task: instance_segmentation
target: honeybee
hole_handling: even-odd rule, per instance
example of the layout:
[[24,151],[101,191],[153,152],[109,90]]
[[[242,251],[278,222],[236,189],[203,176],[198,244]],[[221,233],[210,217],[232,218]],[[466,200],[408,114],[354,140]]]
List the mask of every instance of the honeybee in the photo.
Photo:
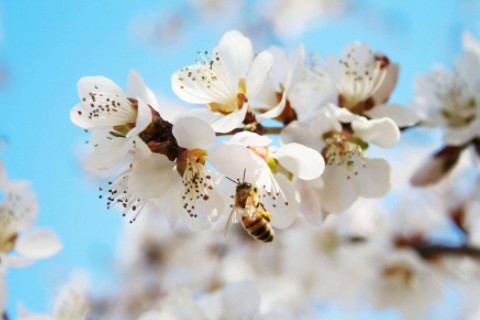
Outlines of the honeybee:
[[271,219],[270,213],[266,210],[264,206],[259,200],[257,188],[252,186],[252,184],[247,182],[238,183],[235,194],[235,203],[231,213],[230,214],[225,229],[225,236],[227,235],[233,223],[235,223],[241,220],[243,226],[247,232],[249,234],[256,239],[263,242],[271,242],[274,238],[274,232],[269,223]]

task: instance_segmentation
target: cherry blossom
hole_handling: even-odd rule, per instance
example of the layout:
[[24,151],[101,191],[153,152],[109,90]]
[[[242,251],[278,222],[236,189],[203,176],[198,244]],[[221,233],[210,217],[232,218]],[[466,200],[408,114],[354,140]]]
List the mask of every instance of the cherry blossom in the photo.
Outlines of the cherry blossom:
[[252,42],[238,31],[234,30],[224,34],[219,44],[210,55],[206,50],[205,55],[199,53],[200,57],[195,65],[185,67],[174,73],[171,78],[172,89],[179,98],[187,102],[195,104],[206,104],[211,111],[217,113],[217,119],[213,122],[212,126],[216,132],[228,132],[239,126],[244,120],[248,109],[247,102],[255,97],[258,93],[272,67],[273,59],[271,54],[265,51],[259,54],[254,58]]
[[400,134],[396,124],[389,118],[369,120],[365,118],[351,113],[347,110],[333,105],[329,105],[319,111],[314,119],[309,123],[296,121],[287,126],[281,133],[281,139],[284,143],[293,142],[301,143],[321,152],[325,159],[326,167],[322,176],[323,184],[316,181],[307,182],[307,187],[301,198],[310,199],[309,204],[310,209],[321,207],[329,212],[338,213],[343,212],[359,197],[376,198],[381,197],[390,189],[390,167],[386,161],[381,159],[368,159],[364,153],[368,146],[369,141],[383,148],[390,148],[398,141]]

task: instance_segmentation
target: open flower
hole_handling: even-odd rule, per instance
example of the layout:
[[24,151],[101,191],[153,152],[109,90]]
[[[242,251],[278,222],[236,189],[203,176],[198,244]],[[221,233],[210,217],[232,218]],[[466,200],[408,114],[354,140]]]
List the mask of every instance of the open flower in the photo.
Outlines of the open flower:
[[390,118],[386,118],[370,120],[351,113],[347,110],[333,105],[329,105],[319,111],[311,123],[305,123],[297,121],[293,122],[284,129],[281,134],[281,139],[284,143],[291,142],[298,142],[322,152],[326,165],[325,171],[322,176],[323,184],[315,180],[309,181],[308,196],[302,193],[302,199],[310,199],[312,209],[320,206],[329,212],[340,213],[347,209],[358,197],[375,198],[383,196],[390,189],[390,167],[386,161],[381,159],[368,159],[363,152],[368,148],[369,141],[383,148],[391,148],[400,137],[399,129]]
[[267,50],[273,55],[273,62],[272,71],[252,103],[255,109],[261,113],[263,118],[275,118],[287,124],[297,118],[295,111],[291,106],[291,102],[289,98],[295,86],[301,79],[302,73],[305,66],[305,54],[303,44],[299,44],[291,61],[287,57],[284,51],[281,48],[273,46]]
[[211,111],[218,114],[217,120],[213,122],[212,126],[216,132],[228,132],[237,127],[244,121],[248,107],[246,103],[257,95],[271,68],[273,59],[271,54],[265,51],[254,57],[251,41],[238,31],[234,30],[226,33],[210,55],[207,51],[204,55],[199,52],[201,60],[197,59],[197,64],[185,67],[174,73],[171,78],[172,89],[178,97],[187,102],[197,104],[206,104]]
[[180,216],[190,229],[205,229],[210,227],[212,222],[216,220],[223,211],[223,200],[214,188],[214,175],[205,165],[208,158],[207,149],[212,146],[215,140],[215,132],[206,122],[194,117],[183,117],[174,122],[172,132],[180,148],[175,161],[170,161],[165,155],[154,153],[150,155],[132,163],[131,172],[128,183],[129,190],[140,198],[152,200],[162,213],[166,215],[171,227],[175,227]]
[[454,71],[450,72],[441,66],[435,66],[431,73],[417,76],[415,83],[415,91],[416,95],[411,103],[411,108],[417,110],[424,124],[434,126],[440,126],[445,127],[445,133],[444,140],[446,145],[460,146],[470,141],[474,138],[480,136],[480,121],[478,104],[480,100],[479,92],[480,84],[480,62],[473,53],[467,52],[456,59],[454,63]]
[[339,59],[335,58],[333,55],[329,55],[326,60],[325,69],[332,81],[338,93],[338,106],[348,109],[351,112],[359,115],[363,115],[373,119],[377,119],[387,117],[391,118],[399,127],[403,127],[415,124],[418,120],[414,113],[399,105],[386,103],[396,84],[398,78],[399,66],[397,63],[391,63],[387,56],[380,52],[373,53],[367,43],[362,43],[357,41],[347,45],[343,50]]
[[[38,208],[35,195],[32,191],[28,190],[24,182],[12,182],[3,190],[4,196],[0,204],[0,265],[4,265],[18,267],[22,267],[30,264],[36,259],[45,258],[55,254],[61,249],[61,243],[52,229],[44,227],[39,227],[27,230],[34,224]],[[13,250],[20,255],[16,255],[12,254]]]
[[271,224],[278,228],[286,228],[293,222],[296,215],[299,203],[293,183],[289,179],[297,178],[304,180],[310,180],[317,179],[322,174],[324,167],[324,160],[318,152],[310,148],[294,143],[285,145],[279,148],[268,147],[272,140],[267,137],[250,132],[236,133],[229,142],[223,142],[213,147],[208,160],[219,172],[228,177],[241,179],[245,172],[245,180],[257,187],[261,201],[265,206],[267,210],[271,210],[272,219]]
[[28,311],[23,307],[19,307],[19,315],[18,320],[86,320],[90,312],[90,308],[86,299],[84,289],[80,287],[80,284],[70,283],[61,288],[57,294],[53,305],[52,316],[48,315],[34,314]]
[[73,123],[84,129],[93,131],[90,143],[94,146],[94,152],[86,159],[86,167],[93,171],[98,172],[107,170],[117,165],[123,165],[131,160],[136,146],[140,139],[139,134],[146,129],[152,121],[152,107],[156,107],[156,100],[152,92],[146,87],[143,79],[137,72],[132,69],[129,75],[126,94],[112,81],[101,76],[81,78],[77,85],[79,96],[82,102],[76,105],[71,111],[70,116]]

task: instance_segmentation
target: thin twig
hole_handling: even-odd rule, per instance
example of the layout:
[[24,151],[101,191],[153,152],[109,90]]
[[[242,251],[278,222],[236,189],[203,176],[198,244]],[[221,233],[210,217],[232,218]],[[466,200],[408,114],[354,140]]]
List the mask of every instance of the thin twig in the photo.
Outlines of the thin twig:
[[478,259],[480,259],[480,248],[474,247],[467,245],[457,246],[459,247],[451,246],[440,245],[416,244],[410,244],[410,246],[420,254],[424,258],[431,258],[436,257],[440,255],[467,256]]
[[8,320],[11,318],[9,318],[7,313],[6,312],[5,310],[2,315],[2,319],[4,320]]
[[[264,134],[279,134],[283,128],[284,127],[262,127],[261,132],[259,132],[263,135]],[[240,132],[247,131],[251,131],[247,129],[249,128],[238,128],[226,133],[216,133],[216,136],[226,136],[233,135]]]

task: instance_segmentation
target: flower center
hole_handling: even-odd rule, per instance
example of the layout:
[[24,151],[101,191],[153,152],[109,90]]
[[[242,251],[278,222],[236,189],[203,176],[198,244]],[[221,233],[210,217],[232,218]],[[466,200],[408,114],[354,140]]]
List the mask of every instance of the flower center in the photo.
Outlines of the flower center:
[[208,190],[213,190],[213,185],[211,178],[207,169],[204,165],[204,159],[202,163],[196,156],[187,157],[186,166],[182,179],[183,188],[182,199],[185,201],[183,207],[191,217],[197,217],[195,210],[195,206],[198,199],[206,201],[209,199]]
[[118,95],[113,96],[111,93],[93,92],[89,92],[87,97],[82,97],[81,100],[84,105],[89,106],[87,115],[80,110],[76,112],[81,116],[90,119],[95,119],[98,121],[103,121],[113,123],[129,125],[136,122],[138,104],[136,100],[131,98],[122,97]]
[[[342,130],[341,132],[331,131],[327,132],[323,136],[326,146],[322,152],[327,165],[334,165],[343,166],[348,170],[353,170],[355,161],[360,161],[365,168],[366,163],[362,160],[366,158],[363,152],[368,148],[368,143],[359,138],[354,136],[349,130]],[[353,174],[358,175],[357,170]],[[346,177],[350,179],[350,176]]]
[[412,287],[414,286],[416,281],[415,272],[408,266],[402,263],[397,263],[385,267],[382,271],[383,280],[385,284],[390,286],[403,288]]
[[453,77],[446,77],[438,74],[434,75],[436,89],[435,93],[437,98],[443,106],[440,111],[450,127],[460,127],[465,126],[475,119],[476,113],[477,102],[475,98],[471,96],[467,84],[460,78],[454,74]]
[[198,91],[203,91],[211,102],[207,103],[208,108],[212,111],[224,114],[229,114],[243,107],[244,102],[248,101],[245,96],[246,91],[246,87],[243,79],[239,79],[237,91],[234,87],[228,68],[225,64],[221,55],[217,52],[213,55],[209,55],[208,51],[205,51],[205,56],[198,51],[200,58],[196,59],[197,67],[187,67],[179,70],[180,89],[190,92],[194,95],[198,94]]
[[130,221],[132,224],[137,218],[144,207],[146,202],[142,200],[136,196],[128,192],[128,184],[129,176],[132,171],[132,164],[130,167],[115,177],[103,186],[98,189],[104,192],[99,196],[99,200],[105,196],[107,196],[107,210],[119,204],[122,208],[122,216],[125,217],[129,211],[135,212],[134,217]]
[[361,113],[373,107],[373,103],[369,100],[381,86],[387,74],[387,68],[389,61],[387,57],[382,55],[377,56],[373,56],[370,50],[366,58],[360,58],[355,55],[355,48],[352,48],[351,53],[347,54],[344,60],[339,59],[341,82],[336,84],[340,92],[339,97],[339,106],[344,107],[355,113]]

